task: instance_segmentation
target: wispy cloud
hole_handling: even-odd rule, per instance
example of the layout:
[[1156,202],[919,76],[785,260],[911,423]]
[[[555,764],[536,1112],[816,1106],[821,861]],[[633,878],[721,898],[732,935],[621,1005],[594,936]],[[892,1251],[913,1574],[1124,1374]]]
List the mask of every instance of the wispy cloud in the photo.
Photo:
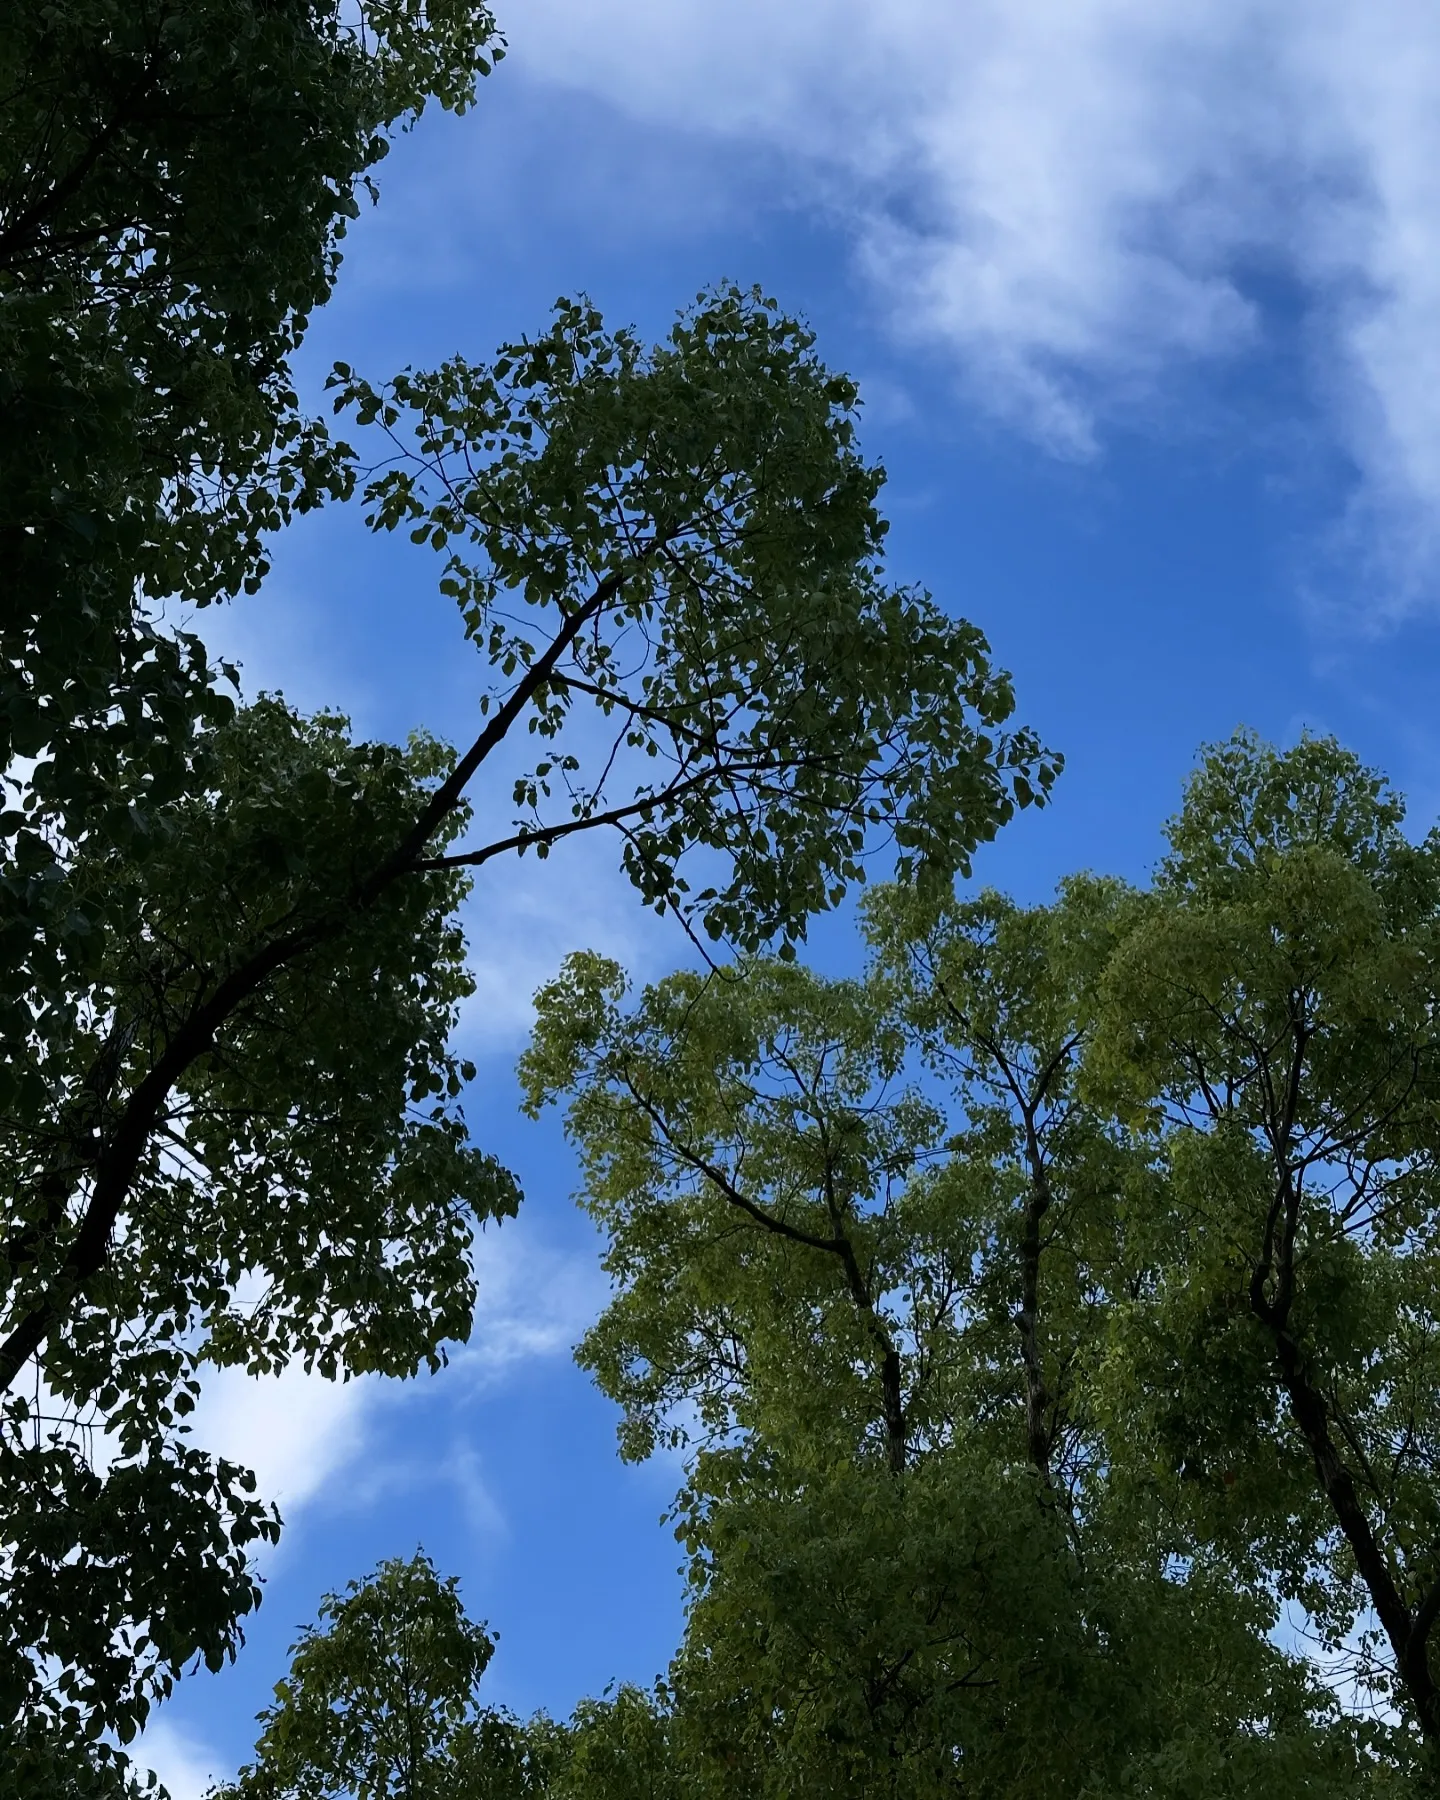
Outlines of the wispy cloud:
[[1186,0],[1159,8],[1140,0],[894,0],[882,9],[852,1],[615,0],[601,28],[579,0],[533,0],[508,23],[519,67],[601,97],[634,117],[774,147],[797,184],[846,225],[858,260],[898,330],[950,346],[962,382],[979,403],[1065,457],[1093,456],[1113,416],[1163,408],[1195,375],[1263,348],[1277,325],[1271,283],[1290,297],[1278,322],[1308,371],[1311,399],[1359,473],[1346,534],[1384,582],[1392,604],[1429,590],[1440,558],[1440,108],[1440,14],[1416,1]]
[[458,1495],[465,1520],[472,1533],[491,1541],[506,1536],[508,1526],[503,1510],[486,1476],[481,1455],[472,1444],[462,1443],[455,1446],[441,1468],[441,1477],[449,1482]]
[[452,1356],[452,1367],[468,1384],[483,1389],[492,1388],[526,1362],[567,1357],[576,1342],[598,1315],[609,1292],[597,1258],[561,1251],[523,1229],[524,1216],[518,1223],[483,1233],[477,1245],[478,1297],[475,1330],[469,1343]]
[[585,948],[615,957],[629,968],[650,971],[659,955],[678,961],[687,947],[677,930],[647,914],[618,866],[617,838],[605,829],[561,845],[549,859],[509,856],[485,868],[463,916],[476,992],[462,1005],[456,1043],[470,1054],[521,1049],[534,1021],[533,997],[540,987],[555,977],[566,954]]
[[[395,1406],[412,1404],[413,1389],[371,1375],[333,1382],[294,1363],[276,1376],[255,1377],[235,1368],[208,1371],[191,1426],[196,1444],[255,1471],[259,1495],[278,1503],[288,1526],[316,1499],[330,1503],[341,1490],[336,1479],[345,1472],[352,1497],[373,1500],[396,1484],[388,1465],[361,1467],[373,1454],[383,1414]],[[565,1357],[604,1304],[607,1289],[596,1258],[553,1247],[523,1219],[479,1234],[475,1247],[478,1296],[472,1338],[451,1353],[451,1368],[442,1379],[448,1391],[492,1390],[525,1365]],[[461,1487],[473,1486],[474,1468],[459,1451],[453,1474]]]
[[219,1776],[218,1757],[198,1739],[161,1717],[150,1724],[137,1744],[131,1747],[129,1755],[140,1772],[150,1771],[158,1776],[172,1800],[201,1800]]

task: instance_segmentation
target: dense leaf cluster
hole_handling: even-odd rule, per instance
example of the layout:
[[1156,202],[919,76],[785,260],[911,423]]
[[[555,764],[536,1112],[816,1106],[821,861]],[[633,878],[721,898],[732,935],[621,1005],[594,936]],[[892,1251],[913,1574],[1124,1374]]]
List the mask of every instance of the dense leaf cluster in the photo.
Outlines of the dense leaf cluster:
[[[421,742],[408,754],[350,743],[338,721],[299,722],[276,702],[252,707],[206,740],[190,794],[166,808],[142,858],[96,843],[68,859],[71,892],[103,892],[108,929],[92,933],[83,989],[71,964],[63,1033],[52,1011],[32,1031],[29,1063],[12,1069],[4,1116],[6,1323],[0,1365],[5,1380],[3,1632],[7,1707],[26,1704],[40,1666],[60,1670],[57,1702],[128,1734],[174,1671],[198,1653],[213,1664],[234,1645],[236,1622],[258,1599],[248,1553],[278,1525],[248,1474],[190,1445],[186,1425],[205,1365],[274,1369],[295,1356],[327,1373],[410,1372],[468,1329],[473,1298],[469,1251],[473,1220],[514,1210],[510,1177],[468,1144],[456,1101],[467,1070],[447,1046],[457,1004],[471,989],[453,913],[461,877],[440,873],[391,890],[324,945],[254,981],[254,946],[303,932],[317,895],[342,891],[421,806],[441,753]],[[211,1022],[217,995],[227,999],[222,1033]]]
[[289,364],[313,309],[329,295],[339,261],[339,241],[393,127],[413,119],[430,99],[463,109],[498,48],[489,12],[467,0],[372,0],[346,13],[331,0],[9,0],[0,11],[0,371],[6,428],[0,448],[0,556],[7,575],[0,611],[0,761],[43,757],[72,831],[83,830],[101,784],[139,757],[153,780],[174,769],[165,755],[204,713],[209,680],[196,638],[155,629],[147,604],[177,595],[203,603],[256,585],[265,571],[265,534],[350,479],[335,445],[298,408]]
[[[615,964],[583,953],[544,991],[522,1074],[532,1109],[563,1099],[615,1292],[579,1356],[622,1410],[621,1452],[679,1451],[687,1473],[673,1516],[691,1569],[686,1635],[664,1681],[583,1704],[565,1725],[484,1708],[469,1678],[448,1696],[464,1717],[438,1736],[424,1791],[447,1800],[929,1799],[1076,1800],[1423,1795],[1434,1791],[1437,1565],[1435,1171],[1440,1144],[1440,833],[1414,845],[1386,785],[1328,739],[1278,752],[1244,734],[1203,757],[1149,890],[1087,876],[1065,881],[1051,906],[1021,907],[993,891],[958,900],[891,884],[868,897],[866,974],[838,982],[770,957],[673,976],[633,996]],[[317,1780],[272,1747],[280,1730],[381,1743],[361,1722],[409,1664],[373,1640],[348,1655],[337,1628],[324,1674],[307,1638],[236,1796],[335,1800],[362,1791],[353,1773]],[[445,1622],[458,1602],[422,1560],[360,1587],[401,1638],[411,1619]],[[366,1795],[416,1793],[392,1755]]]
[[[457,915],[473,867],[608,827],[643,901],[747,948],[798,939],[888,834],[905,864],[942,887],[1015,808],[1044,796],[1057,766],[1028,731],[1008,729],[1013,696],[976,630],[882,577],[878,471],[855,448],[853,385],[824,368],[805,329],[759,296],[728,288],[702,298],[654,349],[569,302],[540,337],[378,389],[343,369],[335,383],[377,459],[371,471],[297,407],[289,360],[336,273],[339,239],[387,139],[431,100],[459,110],[499,50],[489,12],[468,0],[372,0],[346,13],[322,0],[60,0],[0,10],[0,360],[9,428],[0,452],[0,754],[6,786],[0,830],[0,1771],[69,1766],[73,1782],[111,1779],[113,1758],[77,1747],[110,1731],[126,1742],[185,1665],[232,1656],[258,1592],[251,1556],[279,1527],[247,1471],[210,1457],[188,1431],[206,1368],[413,1374],[471,1328],[473,1232],[516,1207],[513,1180],[469,1140],[459,1101],[473,1072],[451,1043],[469,981]],[[464,749],[355,743],[343,719],[298,717],[277,698],[236,706],[193,635],[165,623],[164,601],[210,603],[256,586],[274,527],[359,483],[376,530],[403,528],[436,550],[476,658],[477,736]],[[515,742],[543,748],[517,777]]]
[[[1439,840],[1411,845],[1385,786],[1329,740],[1306,740],[1284,755],[1243,736],[1207,755],[1170,830],[1171,852],[1148,893],[1087,876],[1066,882],[1053,906],[1024,909],[995,894],[938,903],[906,886],[879,890],[866,906],[871,972],[846,983],[760,960],[718,975],[674,975],[629,1004],[616,967],[580,956],[545,994],[524,1071],[534,1106],[563,1095],[618,1293],[579,1354],[623,1409],[622,1448],[644,1456],[662,1439],[689,1459],[677,1515],[694,1582],[687,1632],[660,1707],[676,1760],[670,1792],[843,1793],[1046,1795],[1379,1792],[1434,1751],[1436,1564],[1434,1182],[1440,1131]],[[1297,1654],[1296,1620],[1331,1678]]]

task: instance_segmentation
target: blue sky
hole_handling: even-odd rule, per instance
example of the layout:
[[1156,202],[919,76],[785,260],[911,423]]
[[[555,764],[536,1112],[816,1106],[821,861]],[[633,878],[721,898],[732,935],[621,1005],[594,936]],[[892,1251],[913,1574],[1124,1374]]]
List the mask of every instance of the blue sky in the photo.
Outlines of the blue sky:
[[[1440,126],[1440,16],[1407,0],[1182,0],[1160,9],[1138,0],[639,0],[519,0],[501,13],[513,50],[466,119],[429,118],[385,163],[380,206],[353,229],[336,299],[315,322],[301,371],[312,394],[337,356],[376,377],[459,350],[475,358],[540,323],[556,294],[587,290],[610,318],[658,335],[697,289],[723,277],[760,283],[815,324],[824,356],[861,379],[866,449],[888,467],[892,570],[981,624],[1016,679],[1020,710],[1069,761],[1052,809],[1017,822],[981,858],[976,876],[1035,898],[1082,865],[1144,878],[1197,747],[1246,723],[1275,738],[1330,729],[1391,775],[1424,831],[1440,806]],[[495,1702],[562,1713],[612,1678],[647,1680],[662,1670],[680,1632],[679,1551],[661,1522],[676,1468],[619,1466],[610,1411],[567,1355],[605,1293],[558,1124],[518,1118],[512,1072],[533,990],[573,947],[603,948],[649,976],[684,958],[684,939],[639,912],[601,843],[582,841],[540,864],[487,870],[468,918],[478,987],[461,1029],[482,1073],[466,1106],[477,1139],[511,1161],[529,1196],[520,1220],[485,1238],[477,1335],[442,1376],[405,1387],[223,1377],[206,1394],[198,1440],[251,1461],[288,1522],[247,1647],[234,1670],[188,1680],[145,1737],[145,1752],[183,1800],[242,1761],[288,1645],[326,1590],[421,1542],[501,1637],[486,1685]],[[423,551],[369,539],[354,512],[308,519],[280,544],[267,589],[202,625],[256,688],[347,711],[360,732],[397,738],[420,723],[457,740],[473,736],[481,674]],[[815,930],[816,960],[844,969],[856,953],[843,915]]]

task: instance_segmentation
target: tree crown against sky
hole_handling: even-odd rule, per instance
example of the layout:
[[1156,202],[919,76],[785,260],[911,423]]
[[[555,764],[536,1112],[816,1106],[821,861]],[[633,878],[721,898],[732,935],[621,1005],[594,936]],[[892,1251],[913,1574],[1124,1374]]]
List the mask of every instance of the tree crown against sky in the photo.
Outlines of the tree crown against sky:
[[[462,110],[500,47],[483,6],[383,0],[344,13],[329,4],[252,5],[249,0],[60,0],[7,6],[0,22],[0,327],[7,426],[0,450],[4,773],[2,1126],[9,1145],[5,1224],[9,1602],[3,1683],[9,1713],[27,1701],[34,1652],[46,1656],[59,1710],[131,1728],[148,1668],[180,1665],[253,1597],[243,1546],[271,1526],[237,1469],[211,1468],[177,1442],[173,1458],[139,1455],[148,1426],[173,1427],[192,1401],[176,1343],[136,1344],[146,1319],[124,1311],[161,1274],[110,1203],[81,1214],[101,1156],[115,1153],[116,1096],[156,1039],[203,938],[217,943],[260,903],[235,858],[264,808],[263,778],[309,781],[283,823],[316,826],[326,774],[377,823],[433,764],[432,755],[349,757],[332,725],[308,731],[271,706],[236,727],[196,636],[160,625],[154,603],[173,595],[206,602],[260,579],[267,530],[349,480],[328,437],[300,416],[288,365],[310,314],[332,288],[344,227],[389,135],[432,100]],[[396,1061],[396,1036],[419,1031],[420,1067],[456,993],[455,939],[427,900],[410,909],[434,989],[405,996],[376,1035],[377,1064]],[[30,1360],[97,1268],[121,1262],[126,1273],[98,1303],[118,1309],[108,1341],[81,1325],[40,1376]],[[177,1197],[195,1177],[190,1147],[150,1136],[157,1114],[126,1150],[123,1185],[152,1183],[168,1153]],[[23,1792],[47,1784],[44,1716],[31,1715],[6,1771]],[[188,893],[163,887],[183,874],[186,834],[207,836],[215,861]],[[251,786],[223,820],[203,818],[217,785],[246,759]],[[121,1459],[90,1458],[94,1426],[114,1428]],[[171,1273],[212,1279],[182,1238]],[[232,1141],[233,1167],[255,1149]]]
[[[1057,767],[1030,732],[1007,726],[1014,701],[978,630],[882,577],[879,474],[854,445],[854,387],[818,361],[809,332],[758,296],[727,288],[703,297],[653,350],[579,302],[484,366],[458,360],[378,389],[342,369],[337,399],[376,447],[373,470],[298,418],[285,367],[307,311],[327,290],[355,176],[380,154],[378,132],[432,98],[463,105],[492,30],[481,10],[372,6],[359,36],[309,6],[55,10],[18,37],[10,153],[18,168],[37,129],[52,152],[48,187],[15,190],[6,325],[26,349],[17,391],[59,368],[49,417],[91,418],[76,368],[118,385],[114,459],[97,436],[74,455],[112,486],[71,516],[50,490],[14,528],[35,553],[17,595],[4,930],[12,951],[0,1027],[0,1127],[8,1144],[3,1255],[3,1692],[18,1762],[107,1727],[127,1740],[186,1663],[231,1657],[258,1592],[250,1552],[279,1528],[247,1472],[192,1444],[186,1424],[207,1367],[413,1374],[468,1334],[474,1303],[472,1232],[516,1208],[515,1181],[469,1140],[459,1102],[473,1071],[449,1047],[459,1007],[472,990],[456,915],[472,867],[608,828],[642,901],[743,946],[793,938],[856,877],[876,835],[941,883],[1013,812],[1046,792]],[[458,754],[420,737],[406,749],[353,741],[342,718],[303,719],[274,697],[236,708],[190,639],[155,623],[146,595],[217,596],[260,573],[261,533],[297,505],[359,481],[374,525],[431,543],[478,656],[479,734]],[[237,95],[267,120],[252,202],[298,213],[274,238],[212,219]],[[242,396],[232,417],[207,385],[187,399],[195,436],[157,413],[190,362]],[[494,787],[502,758],[513,827],[467,835],[472,797]],[[61,80],[69,52],[93,54],[95,91]],[[66,605],[96,624],[93,637],[58,630]],[[542,754],[516,776],[514,742],[529,737]],[[50,358],[72,334],[80,364]]]
[[[579,1355],[623,1411],[622,1451],[639,1457],[664,1442],[688,1458],[677,1518],[692,1560],[690,1617],[660,1710],[702,1765],[747,1769],[757,1792],[947,1792],[958,1760],[982,1794],[1390,1791],[1435,1756],[1434,1167],[1440,1145],[1434,1022],[1440,845],[1406,839],[1396,796],[1333,740],[1307,739],[1283,753],[1244,735],[1204,756],[1150,890],[1087,876],[1066,882],[1053,906],[1022,908],[994,893],[938,904],[901,885],[868,900],[869,975],[837,982],[769,961],[665,979],[629,1003],[616,965],[582,955],[541,998],[536,1038],[522,1065],[533,1105],[564,1098],[616,1293]],[[1311,1667],[1270,1637],[1301,1609],[1311,1646],[1362,1710],[1342,1714]]]

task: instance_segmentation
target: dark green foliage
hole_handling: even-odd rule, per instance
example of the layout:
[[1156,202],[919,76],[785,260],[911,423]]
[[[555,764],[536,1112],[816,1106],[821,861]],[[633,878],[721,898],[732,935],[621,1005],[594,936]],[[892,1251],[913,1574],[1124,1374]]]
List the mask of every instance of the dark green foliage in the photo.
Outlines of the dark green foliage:
[[[116,763],[78,818],[59,752],[17,783],[7,928],[21,949],[0,1021],[0,1127],[9,1144],[0,1382],[7,1386],[5,1453],[15,1464],[4,1531],[11,1703],[128,1734],[188,1659],[231,1655],[255,1591],[247,1548],[278,1528],[244,1477],[186,1444],[183,1425],[206,1362],[269,1371],[296,1357],[328,1374],[413,1372],[470,1329],[470,1234],[517,1202],[509,1176],[468,1145],[456,1102],[468,1073],[446,1046],[468,979],[454,916],[469,868],[594,828],[618,828],[624,865],[645,900],[746,945],[803,936],[805,918],[858,876],[867,831],[887,827],[919,874],[943,882],[1011,812],[1047,787],[1055,769],[1028,732],[1002,733],[1012,701],[977,632],[880,578],[877,476],[854,452],[849,384],[825,371],[799,325],[729,289],[685,316],[663,351],[644,353],[585,308],[563,307],[549,336],[505,351],[493,368],[403,379],[425,454],[370,484],[374,521],[450,547],[446,575],[478,651],[482,730],[465,752],[351,743],[342,720],[299,720],[273,700],[237,712],[212,700],[169,745],[174,781],[152,781],[142,762]],[[512,787],[515,827],[476,844],[468,804],[523,721],[548,750]],[[395,408],[346,376],[348,398],[393,432]],[[423,481],[437,451],[464,471],[428,503]],[[586,703],[608,737],[566,734],[576,703]],[[694,893],[685,870],[698,852],[712,880]],[[96,1430],[119,1460],[95,1465]]]
[[325,434],[299,414],[288,365],[312,311],[331,291],[346,221],[358,211],[357,187],[385,153],[387,129],[414,118],[431,97],[452,108],[467,105],[494,34],[488,11],[468,0],[370,0],[347,12],[329,0],[7,0],[0,8],[0,371],[6,428],[0,444],[0,650],[0,765],[46,752],[72,806],[90,807],[94,779],[183,735],[207,685],[198,644],[150,629],[143,603],[177,595],[204,602],[256,585],[264,571],[263,535],[348,479]]
[[[206,739],[188,797],[169,806],[143,860],[97,845],[69,862],[71,891],[103,890],[111,926],[91,935],[84,989],[71,969],[66,1027],[32,1031],[32,1061],[12,1074],[5,1121],[7,1331],[0,1357],[9,1384],[3,1457],[5,1699],[12,1709],[29,1691],[35,1654],[63,1672],[56,1698],[127,1734],[175,1671],[197,1653],[214,1665],[235,1645],[237,1620],[257,1599],[248,1553],[278,1528],[245,1471],[213,1462],[183,1436],[205,1364],[238,1364],[261,1372],[297,1357],[329,1374],[410,1372],[468,1331],[473,1295],[469,1255],[474,1221],[514,1210],[510,1177],[468,1145],[456,1099],[466,1072],[446,1046],[456,1004],[471,988],[453,915],[461,878],[440,872],[391,889],[338,934],[257,984],[247,977],[258,945],[303,932],[422,806],[440,754],[422,742],[408,754],[349,742],[338,720],[306,724],[265,702]],[[231,984],[223,1034],[207,1027],[206,1005]],[[42,1385],[15,1379],[38,1353]],[[97,1429],[111,1445],[104,1463],[91,1457]]]
[[[457,1119],[400,1129],[399,1100],[416,1069],[449,1080],[444,1034],[463,981],[444,881],[395,906],[350,958],[297,979],[242,1018],[222,1057],[197,1014],[205,987],[235,963],[273,879],[271,923],[286,907],[284,838],[330,811],[373,789],[376,825],[408,806],[434,757],[354,752],[334,725],[311,730],[273,707],[236,724],[195,637],[161,627],[155,603],[175,595],[203,603],[259,582],[267,531],[350,481],[342,454],[298,412],[288,361],[336,273],[339,240],[388,134],[432,100],[463,108],[488,65],[494,23],[481,5],[377,0],[346,13],[322,0],[13,0],[0,7],[0,744],[8,802],[0,817],[0,1135],[4,1140],[4,1471],[0,1729],[23,1706],[0,1760],[36,1793],[87,1780],[73,1734],[111,1724],[124,1738],[184,1661],[225,1655],[255,1594],[247,1548],[276,1527],[244,1471],[213,1463],[180,1435],[203,1361],[336,1353],[335,1310],[354,1308],[343,1352],[351,1366],[407,1367],[467,1314],[466,1227],[451,1223],[418,1263],[383,1246],[414,1230],[413,1210],[511,1205],[505,1179],[464,1149]],[[402,1004],[339,1011],[323,984],[383,967],[387,954],[438,979]],[[310,1179],[342,1207],[336,1244],[303,1270],[323,1233],[285,1213],[284,1189]],[[285,1265],[271,1299],[238,1330],[226,1316],[239,1270],[260,1279],[267,1263]],[[355,1178],[317,1167],[325,1118],[360,1129]],[[356,1093],[335,1095],[342,1037],[382,1028]],[[266,1027],[289,1035],[292,1097],[259,1080]],[[291,846],[290,901],[343,848]],[[198,1046],[179,1087],[156,1076],[187,1029]],[[383,1171],[383,1203],[347,1228],[365,1172]],[[121,1118],[149,1075],[148,1101]]]
[[[547,334],[506,347],[489,366],[454,362],[379,390],[339,368],[337,405],[386,435],[386,469],[365,487],[372,521],[443,553],[442,590],[456,598],[470,636],[505,675],[517,674],[546,752],[514,785],[515,847],[544,853],[562,837],[599,821],[623,827],[625,868],[647,903],[698,918],[709,935],[752,947],[777,933],[791,938],[859,877],[872,826],[893,837],[903,869],[945,883],[1019,806],[1047,793],[1059,765],[1028,729],[1006,730],[1014,695],[976,627],[945,615],[925,593],[886,584],[879,559],[887,527],[876,509],[884,471],[863,462],[855,443],[856,388],[819,362],[810,332],[761,296],[727,287],[699,298],[658,348],[606,328],[591,305],[561,302]],[[586,702],[605,745],[584,767],[566,730]],[[678,866],[687,851],[718,852],[700,866],[725,878],[694,893]]]
[[[468,867],[610,826],[642,900],[743,946],[793,941],[862,872],[867,833],[892,835],[905,868],[942,887],[1016,807],[1044,797],[1057,766],[1027,730],[1007,730],[1013,697],[976,630],[881,575],[880,472],[856,452],[853,386],[817,359],[809,333],[759,297],[728,288],[703,298],[655,350],[567,302],[540,338],[375,391],[345,369],[335,382],[388,468],[365,485],[373,523],[433,544],[476,650],[480,733],[464,751],[354,743],[341,719],[300,720],[276,698],[236,709],[195,637],[164,623],[165,601],[215,602],[257,586],[273,529],[357,484],[355,455],[298,410],[289,361],[335,277],[341,237],[387,141],[430,101],[462,110],[499,50],[489,12],[467,0],[368,0],[344,14],[327,0],[0,0],[0,560],[0,757],[7,786],[0,822],[0,1474],[0,1751],[85,1765],[78,1741],[133,1732],[186,1664],[232,1656],[258,1592],[249,1558],[279,1527],[248,1475],[190,1443],[186,1427],[206,1366],[411,1374],[470,1330],[472,1233],[516,1206],[512,1179],[468,1140],[458,1101],[471,1072],[448,1045],[469,982],[456,917]],[[469,831],[469,805],[527,729],[542,759],[501,789],[516,817],[487,840]]]

